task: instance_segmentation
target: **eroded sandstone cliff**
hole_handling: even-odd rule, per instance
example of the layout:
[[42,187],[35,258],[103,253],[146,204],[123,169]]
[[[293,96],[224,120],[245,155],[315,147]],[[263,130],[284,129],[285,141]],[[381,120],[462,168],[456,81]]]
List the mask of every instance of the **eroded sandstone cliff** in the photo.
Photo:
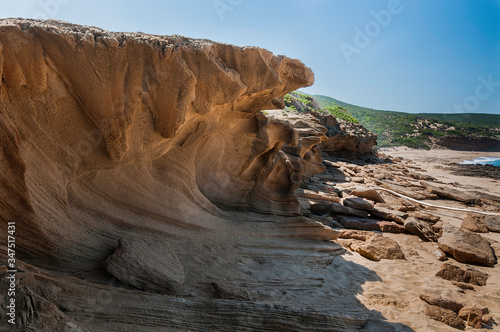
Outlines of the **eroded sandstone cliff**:
[[[176,36],[167,37],[135,33],[112,33],[96,28],[55,21],[8,19],[0,20],[0,196],[0,228],[5,234],[8,222],[16,222],[17,292],[18,305],[17,328],[41,331],[126,331],[167,329],[210,329],[231,331],[238,329],[303,330],[307,328],[330,331],[359,329],[369,317],[355,296],[370,273],[349,279],[346,291],[332,291],[343,272],[331,264],[342,250],[337,243],[317,241],[334,239],[338,235],[330,229],[307,218],[285,218],[299,214],[299,203],[294,193],[303,179],[324,169],[320,156],[321,129],[311,135],[301,135],[290,123],[265,116],[260,110],[284,107],[282,97],[288,92],[313,83],[313,73],[300,62],[253,47],[238,47]],[[4,257],[6,246],[2,237],[0,251]],[[4,274],[0,287],[7,285]]]

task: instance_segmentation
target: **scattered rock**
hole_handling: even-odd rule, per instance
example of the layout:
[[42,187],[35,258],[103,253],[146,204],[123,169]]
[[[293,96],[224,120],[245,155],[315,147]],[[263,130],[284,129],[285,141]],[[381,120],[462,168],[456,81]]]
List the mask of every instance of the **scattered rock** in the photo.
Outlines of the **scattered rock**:
[[[483,310],[480,308],[476,306],[466,306],[460,310],[458,316],[466,322],[468,326],[479,329],[482,327],[482,323]],[[486,311],[488,311],[487,307],[486,309],[485,307]],[[484,313],[487,314],[488,312]]]
[[362,177],[352,177],[349,179],[353,182],[358,183],[364,183],[365,181],[366,180]]
[[469,230],[473,232],[483,233],[490,232],[500,232],[500,216],[494,215],[486,215],[474,213],[469,213],[464,219],[462,223],[461,228]]
[[439,186],[422,181],[419,183],[428,191],[434,194],[444,197],[459,201],[466,203],[476,203],[477,197],[468,193],[451,188],[443,186]]
[[381,196],[375,189],[361,188],[356,188],[350,193],[353,195],[361,198],[365,198],[378,203],[385,203],[384,199]]
[[482,318],[483,324],[489,326],[493,325],[495,321],[494,322],[494,318],[489,314],[485,314],[487,315],[483,315]]
[[432,305],[428,305],[425,309],[425,314],[430,318],[444,323],[448,325],[457,329],[464,330],[466,326],[464,321],[458,317],[456,313],[448,309],[437,306]]
[[471,284],[479,286],[485,286],[488,278],[488,275],[471,267],[465,268],[466,269],[448,263],[444,263],[436,274],[436,276],[447,280]]
[[439,236],[437,237],[441,237],[442,233],[442,228],[444,224],[442,221],[439,221],[437,222],[431,226],[432,230]]
[[375,209],[370,211],[370,214],[381,218],[387,220],[392,220],[400,224],[404,224],[404,220],[407,218],[408,214],[404,212],[389,209],[380,207],[377,206]]
[[182,289],[185,278],[183,268],[175,253],[165,241],[159,241],[152,239],[145,240],[135,239],[133,240],[119,240],[118,247],[113,254],[106,259],[103,264],[107,271],[123,283],[131,287],[151,292],[175,295]]
[[346,215],[350,215],[359,217],[363,218],[368,216],[367,212],[363,210],[358,210],[336,203],[331,203],[330,206],[330,213],[334,216],[339,214]]
[[404,223],[404,228],[412,234],[417,236],[424,241],[429,242],[436,242],[438,239],[438,237],[429,224],[413,217],[408,217]]
[[357,252],[366,258],[376,261],[380,261],[382,259],[405,259],[405,255],[396,241],[379,234],[363,231],[344,230],[339,233],[339,238],[348,239],[351,240],[337,240],[342,245],[353,251]]
[[360,210],[365,210],[369,211],[374,209],[374,205],[369,201],[363,198],[347,198],[343,200],[343,205],[349,207]]
[[335,202],[339,203],[340,202],[340,198],[334,193],[322,193],[307,189],[299,189],[295,192],[297,197],[300,197],[310,199],[318,200],[322,201]]
[[440,219],[440,217],[432,214],[420,211],[414,211],[413,213],[412,211],[412,216],[416,218],[433,224],[437,223]]
[[493,267],[497,262],[495,254],[488,242],[481,235],[464,230],[458,228],[447,224],[443,229],[442,235],[438,241],[440,248],[445,252],[453,256],[459,262],[483,265],[489,267]]
[[376,220],[375,219],[355,217],[343,216],[337,215],[339,216],[335,216],[336,220],[344,227],[350,229],[362,230],[369,231],[377,231],[393,233],[404,233],[405,231],[404,227],[400,225],[393,222]]
[[485,214],[484,219],[486,226],[490,232],[500,232],[500,215],[486,215]]
[[475,214],[471,213],[469,213],[464,219],[461,225],[461,228],[472,232],[483,233],[487,233],[488,229],[484,220],[484,216],[482,215]]
[[425,301],[426,303],[444,308],[458,313],[464,306],[464,305],[460,303],[453,300],[440,297],[436,297],[423,294],[420,294],[419,296],[421,300]]

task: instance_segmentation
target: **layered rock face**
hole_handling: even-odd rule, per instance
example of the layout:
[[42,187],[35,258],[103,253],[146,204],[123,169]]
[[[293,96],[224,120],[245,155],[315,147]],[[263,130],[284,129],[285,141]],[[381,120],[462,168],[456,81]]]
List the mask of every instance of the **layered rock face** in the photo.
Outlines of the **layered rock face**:
[[[345,272],[337,268],[343,248],[332,242],[318,242],[337,238],[336,232],[315,221],[303,217],[289,218],[300,213],[298,201],[294,193],[302,179],[324,170],[318,145],[323,141],[324,127],[297,130],[288,122],[267,117],[260,110],[284,107],[282,97],[288,92],[313,83],[313,73],[300,62],[253,47],[244,48],[176,36],[168,37],[134,33],[113,33],[94,28],[61,22],[5,19],[0,21],[0,196],[0,227],[6,234],[7,220],[16,222],[18,328],[39,331],[141,331],[194,329],[228,331],[249,329],[349,331],[358,330],[373,319],[355,297],[365,280],[378,278],[368,271],[336,285]],[[0,241],[0,252],[6,256],[4,236]],[[1,273],[0,291],[9,284]]]
[[[141,34],[110,33],[99,29],[51,21],[47,22],[2,20],[0,30],[0,73],[2,77],[0,107],[0,119],[3,153],[1,219],[25,221],[18,227],[26,239],[31,234],[40,241],[37,251],[58,252],[59,245],[52,234],[71,234],[78,230],[88,228],[88,219],[92,220],[92,228],[116,224],[137,224],[138,216],[183,223],[185,227],[210,227],[205,219],[221,213],[218,207],[293,215],[299,211],[293,192],[298,185],[296,172],[280,149],[283,142],[293,146],[299,143],[292,127],[257,114],[261,109],[280,107],[282,96],[291,90],[313,84],[313,73],[300,62],[253,47],[242,48],[200,40],[193,40],[178,36],[164,37]],[[33,246],[20,242],[20,247],[29,252]],[[124,210],[136,214],[131,219]],[[67,239],[79,243],[80,239]]]

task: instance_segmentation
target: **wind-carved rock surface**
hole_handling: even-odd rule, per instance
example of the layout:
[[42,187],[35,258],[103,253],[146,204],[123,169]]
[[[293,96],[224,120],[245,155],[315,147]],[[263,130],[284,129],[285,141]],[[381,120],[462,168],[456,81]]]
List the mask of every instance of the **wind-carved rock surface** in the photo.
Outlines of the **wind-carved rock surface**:
[[[302,135],[289,123],[266,117],[260,110],[284,107],[282,97],[288,92],[314,83],[312,71],[300,62],[253,47],[238,47],[176,36],[156,36],[139,33],[112,33],[96,28],[53,21],[0,19],[0,170],[0,228],[6,232],[7,221],[15,221],[19,288],[18,325],[33,330],[123,331],[154,330],[160,328],[232,331],[241,329],[350,331],[361,329],[368,320],[384,325],[383,316],[368,312],[356,298],[366,280],[378,280],[375,273],[358,266],[359,275],[347,277],[339,266],[357,265],[338,256],[345,251],[333,241],[338,233],[311,219],[284,217],[298,215],[300,210],[295,192],[302,179],[323,170],[317,135]],[[155,264],[148,274],[140,272]],[[2,295],[7,281],[1,280]],[[103,264],[116,279],[106,273]],[[2,254],[6,246],[2,237]]]

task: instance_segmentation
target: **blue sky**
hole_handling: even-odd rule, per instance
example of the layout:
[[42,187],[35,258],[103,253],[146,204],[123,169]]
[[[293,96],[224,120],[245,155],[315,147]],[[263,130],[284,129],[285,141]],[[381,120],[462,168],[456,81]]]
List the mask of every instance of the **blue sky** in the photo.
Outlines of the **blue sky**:
[[105,1],[89,0],[0,0],[0,17],[47,17],[81,24],[92,25],[114,31],[139,31],[157,34],[177,34],[239,45],[250,45],[263,47],[277,53],[300,59],[315,72],[316,83],[304,92],[327,95],[349,103],[373,108],[411,112],[471,112],[500,114],[500,0],[242,0],[144,0],[140,1],[112,0]]

